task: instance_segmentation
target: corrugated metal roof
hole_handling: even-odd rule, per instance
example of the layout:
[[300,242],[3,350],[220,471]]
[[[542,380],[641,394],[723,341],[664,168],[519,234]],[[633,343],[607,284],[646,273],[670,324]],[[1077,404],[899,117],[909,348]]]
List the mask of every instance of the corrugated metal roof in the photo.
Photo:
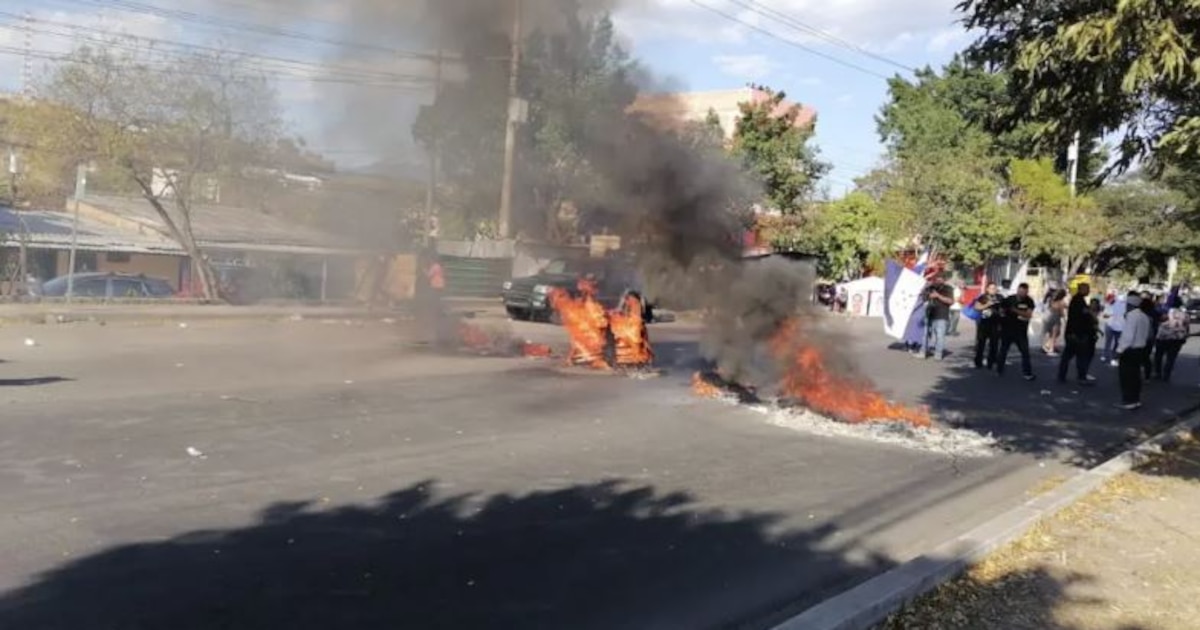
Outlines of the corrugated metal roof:
[[[191,213],[193,233],[202,247],[226,249],[311,251],[315,252],[350,252],[357,248],[336,236],[251,209],[219,205],[193,204]],[[90,206],[140,224],[164,234],[167,230],[152,206],[142,198],[101,196],[89,195],[82,201]]]
[[[15,211],[11,208],[0,206],[0,238],[6,246],[19,246],[23,232],[28,234],[27,246],[47,249],[69,249],[72,241],[73,214],[65,211],[31,210]],[[176,243],[155,233],[141,233],[108,225],[81,215],[78,226],[78,249],[88,251],[100,251],[183,255],[183,251]]]

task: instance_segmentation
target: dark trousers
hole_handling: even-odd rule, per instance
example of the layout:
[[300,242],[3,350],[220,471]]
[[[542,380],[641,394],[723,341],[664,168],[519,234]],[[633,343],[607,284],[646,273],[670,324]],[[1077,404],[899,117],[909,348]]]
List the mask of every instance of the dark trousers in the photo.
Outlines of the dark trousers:
[[1143,356],[1142,363],[1143,375],[1145,380],[1150,380],[1154,374],[1152,358],[1155,352],[1156,341],[1152,338],[1145,349]]
[[1161,378],[1165,382],[1169,382],[1177,359],[1186,340],[1157,340],[1154,353],[1154,376]]
[[994,318],[978,320],[976,328],[974,363],[976,367],[985,367],[990,369],[996,364],[996,360],[1000,338],[998,326]]
[[1139,403],[1142,389],[1142,367],[1147,351],[1143,348],[1128,348],[1119,356],[1119,381],[1122,398],[1122,402],[1126,404]]
[[1015,345],[1020,353],[1022,366],[1022,373],[1026,376],[1032,375],[1032,367],[1029,347],[1028,330],[1023,330],[1018,332],[1004,333],[1002,339],[996,362],[996,368],[999,375],[1004,373],[1005,364],[1010,348]]
[[1095,354],[1095,341],[1091,337],[1079,338],[1068,336],[1065,341],[1063,352],[1060,359],[1058,370],[1058,381],[1065,381],[1071,360],[1076,360],[1076,374],[1079,381],[1086,381],[1091,363]]

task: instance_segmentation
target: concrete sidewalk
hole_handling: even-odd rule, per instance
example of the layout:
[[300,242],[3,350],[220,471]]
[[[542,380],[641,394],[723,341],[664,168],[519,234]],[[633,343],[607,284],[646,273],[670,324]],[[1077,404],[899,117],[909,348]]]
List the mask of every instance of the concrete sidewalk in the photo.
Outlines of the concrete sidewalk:
[[[370,309],[361,305],[318,305],[298,303],[288,304],[282,303],[251,305],[180,303],[104,303],[96,302],[69,304],[62,302],[48,303],[16,303],[0,304],[0,324],[47,324],[94,321],[132,321],[189,319],[200,320],[229,319],[336,319],[401,318],[411,317],[415,306],[410,301],[391,307]],[[476,314],[496,309],[498,300],[474,298],[449,298],[444,301],[451,311],[467,314]]]
[[1200,445],[1194,440],[1148,465],[1114,479],[1093,494],[1033,528],[1027,535],[992,555],[971,570],[888,619],[881,629],[934,628],[997,630],[1015,628],[1061,628],[1065,630],[1099,630],[1107,628],[1153,628],[1161,630],[1187,630],[1195,627],[1200,610],[1200,574],[1196,570],[1200,557],[1194,525],[1200,517]]

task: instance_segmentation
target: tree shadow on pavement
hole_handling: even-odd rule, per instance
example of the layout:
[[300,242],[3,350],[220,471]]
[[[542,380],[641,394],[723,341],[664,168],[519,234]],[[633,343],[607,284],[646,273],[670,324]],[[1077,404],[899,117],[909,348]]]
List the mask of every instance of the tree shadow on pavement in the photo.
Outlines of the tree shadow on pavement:
[[56,376],[49,376],[45,377],[18,378],[12,379],[0,379],[0,387],[22,387],[46,385],[73,381],[74,379]]
[[[374,504],[318,509],[309,503],[276,504],[264,510],[258,523],[241,529],[201,531],[109,549],[50,570],[29,585],[0,596],[0,627],[39,630],[87,628],[94,630],[287,628],[291,629],[512,628],[724,627],[745,621],[747,612],[771,619],[792,603],[798,591],[817,601],[892,566],[883,557],[831,543],[829,528],[773,534],[782,527],[778,516],[764,513],[732,513],[699,507],[686,493],[660,494],[650,487],[612,481],[520,495],[435,497],[433,482],[420,483],[394,493]],[[827,575],[835,571],[846,579],[819,589],[806,584],[806,573]]]
[[1200,406],[1200,391],[1195,386],[1195,369],[1191,366],[1177,368],[1175,384],[1147,383],[1143,396],[1143,408],[1134,412],[1118,409],[1119,394],[1115,369],[1098,363],[1091,372],[1098,378],[1093,386],[1080,386],[1073,378],[1063,385],[1056,381],[1057,357],[1034,356],[1034,370],[1037,380],[1030,382],[1021,379],[1019,359],[1013,354],[1002,378],[993,371],[975,369],[968,359],[951,362],[921,400],[945,423],[983,433],[991,433],[1006,448],[1015,452],[1055,457],[1076,465],[1088,467],[1098,464],[1129,446],[1166,428]]
[[[1102,619],[1111,615],[1110,601],[1074,592],[1085,589],[1096,580],[1091,576],[1041,563],[1031,566],[1011,569],[993,574],[983,571],[973,571],[939,588],[916,604],[899,611],[877,626],[877,630],[910,630],[916,628],[934,628],[946,630],[1092,630],[1097,627],[1089,623],[1067,623],[1060,618],[1065,609],[1070,608],[1073,616],[1085,615]],[[1113,626],[1113,630],[1150,630],[1150,626],[1134,625]]]

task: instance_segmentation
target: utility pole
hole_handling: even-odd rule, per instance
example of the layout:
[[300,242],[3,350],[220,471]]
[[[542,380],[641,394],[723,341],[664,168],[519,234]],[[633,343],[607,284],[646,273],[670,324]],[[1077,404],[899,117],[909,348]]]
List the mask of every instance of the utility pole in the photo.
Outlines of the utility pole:
[[515,162],[517,124],[519,123],[521,108],[519,97],[519,76],[522,29],[522,0],[513,0],[513,19],[511,41],[509,86],[508,91],[508,107],[505,142],[504,170],[498,224],[499,238],[509,239],[511,227],[511,202]]
[[77,166],[76,181],[73,199],[73,216],[69,257],[69,265],[65,298],[68,303],[72,300],[73,295],[75,270],[76,266],[80,202],[85,193],[87,174],[87,166],[81,163]]
[[8,157],[9,189],[10,198],[9,203],[10,209],[17,217],[21,231],[19,243],[19,256],[18,263],[19,285],[14,282],[13,289],[19,286],[24,290],[28,289],[27,283],[28,273],[28,239],[29,233],[27,224],[18,207],[19,200],[18,185],[18,176],[20,168],[19,159],[16,149],[10,146]]
[[28,9],[23,14],[23,22],[24,46],[22,67],[21,74],[21,81],[22,85],[21,96],[27,99],[31,99],[33,95],[33,79],[32,42],[33,38],[32,21],[32,15]]
[[1070,193],[1073,198],[1076,194],[1078,166],[1079,160],[1079,152],[1080,134],[1077,130],[1074,135],[1072,143],[1068,146],[1069,179]]
[[[435,80],[433,100],[431,111],[433,115],[434,127],[429,149],[429,170],[426,195],[425,212],[425,220],[431,224],[434,210],[440,167],[440,137],[442,130],[440,115],[437,109],[442,90],[443,74],[443,30],[439,23],[437,38],[437,48],[435,62]],[[431,228],[427,224],[427,229]]]

